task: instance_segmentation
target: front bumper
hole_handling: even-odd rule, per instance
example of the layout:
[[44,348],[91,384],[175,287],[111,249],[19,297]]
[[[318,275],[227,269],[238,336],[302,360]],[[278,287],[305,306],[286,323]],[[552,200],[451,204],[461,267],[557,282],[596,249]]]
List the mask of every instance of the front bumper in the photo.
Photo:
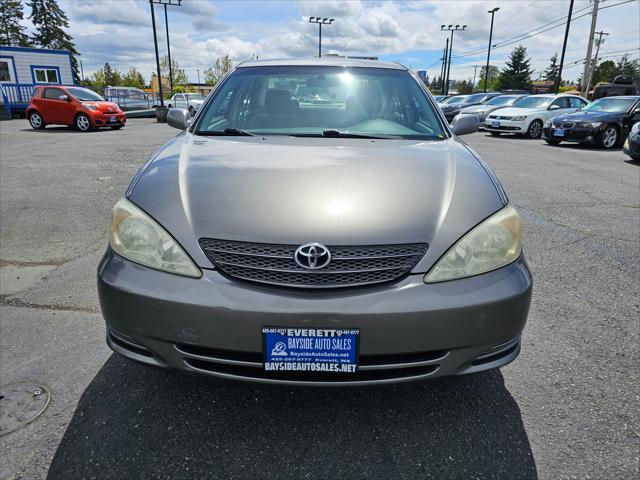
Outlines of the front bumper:
[[[124,112],[114,113],[105,113],[98,111],[90,111],[90,116],[93,122],[95,127],[125,126],[126,122],[126,116]],[[115,117],[116,121],[112,123],[111,118]]]
[[[484,126],[486,131],[492,131],[504,133],[527,133],[528,126],[525,121],[502,120],[492,119],[487,116]],[[495,127],[493,122],[499,122],[499,126]]]
[[623,145],[623,152],[634,160],[640,160],[640,143],[636,141],[637,142],[631,142],[628,136]]
[[[265,286],[230,279],[213,270],[203,270],[203,278],[194,279],[156,271],[133,263],[120,257],[109,249],[101,261],[98,271],[98,289],[102,311],[107,325],[107,342],[113,350],[131,359],[149,364],[230,378],[263,382],[332,385],[382,383],[472,373],[505,365],[517,357],[520,349],[520,336],[525,324],[531,299],[532,279],[523,258],[504,268],[471,278],[428,285],[423,282],[423,275],[410,275],[401,281],[388,285],[321,292]],[[263,326],[360,328],[360,364],[358,372],[349,376],[324,377],[311,373],[286,378],[262,370],[262,345],[261,330]]]
[[[561,141],[585,143],[594,143],[602,128],[587,128],[576,126],[569,128],[563,128],[558,126],[553,125],[543,127],[543,137],[549,139]],[[558,129],[564,130],[564,135],[558,136],[555,134]]]

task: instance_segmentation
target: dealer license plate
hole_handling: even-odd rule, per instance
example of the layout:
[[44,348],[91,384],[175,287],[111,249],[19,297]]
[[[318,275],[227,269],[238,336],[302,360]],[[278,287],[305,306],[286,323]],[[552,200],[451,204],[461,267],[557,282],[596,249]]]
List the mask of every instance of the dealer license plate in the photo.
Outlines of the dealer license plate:
[[564,129],[556,129],[555,131],[554,129],[553,135],[556,136],[561,137],[565,136],[565,132]]
[[117,117],[115,116],[111,116],[109,120],[111,122],[109,123],[113,123],[117,122]]
[[268,327],[262,328],[264,370],[275,372],[307,372],[311,375],[315,373],[331,373],[342,374],[355,373],[357,369],[359,340],[359,329]]
[[500,128],[500,122],[498,121],[492,121],[491,125],[493,129],[494,128]]

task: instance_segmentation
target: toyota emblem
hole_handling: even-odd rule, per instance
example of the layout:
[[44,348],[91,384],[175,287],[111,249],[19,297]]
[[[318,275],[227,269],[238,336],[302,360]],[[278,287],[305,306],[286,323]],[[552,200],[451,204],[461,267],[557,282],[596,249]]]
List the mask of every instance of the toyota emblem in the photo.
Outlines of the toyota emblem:
[[329,264],[331,260],[331,254],[327,247],[318,243],[309,243],[298,247],[294,254],[294,258],[297,264],[305,269],[314,270],[323,268]]

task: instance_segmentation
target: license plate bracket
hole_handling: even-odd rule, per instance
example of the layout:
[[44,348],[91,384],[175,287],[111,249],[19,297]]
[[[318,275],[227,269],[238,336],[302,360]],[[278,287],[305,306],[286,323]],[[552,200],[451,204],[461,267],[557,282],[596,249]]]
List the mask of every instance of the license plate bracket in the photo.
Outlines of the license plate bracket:
[[263,360],[263,370],[274,373],[306,373],[310,375],[321,373],[339,375],[356,373],[358,366],[359,343],[360,331],[355,328],[322,328],[262,327]]
[[564,129],[556,129],[553,131],[553,135],[559,137],[561,137],[565,136],[565,132]]

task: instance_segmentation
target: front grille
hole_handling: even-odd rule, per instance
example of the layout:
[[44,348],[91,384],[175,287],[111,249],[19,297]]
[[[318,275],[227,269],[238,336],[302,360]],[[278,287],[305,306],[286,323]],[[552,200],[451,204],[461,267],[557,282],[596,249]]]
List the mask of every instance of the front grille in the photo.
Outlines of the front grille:
[[576,122],[562,122],[562,127],[568,129],[574,127],[575,123]]
[[225,274],[238,279],[283,286],[309,288],[333,288],[369,285],[397,280],[410,272],[427,250],[428,246],[424,243],[389,245],[343,246],[328,246],[331,256],[331,261],[326,267],[316,270],[308,270],[298,265],[293,258],[298,245],[265,244],[211,239],[200,239],[199,243],[203,251],[216,268]]
[[360,355],[358,371],[354,374],[328,374],[317,372],[270,372],[263,369],[262,354],[258,352],[247,352],[217,349],[185,344],[177,344],[173,347],[182,355],[184,363],[192,370],[226,376],[271,380],[315,382],[361,382],[387,380],[427,376],[435,372],[439,367],[439,362],[449,355],[448,351],[442,350],[402,354]]
[[494,119],[507,120],[511,120],[514,118],[511,116],[507,116],[493,115],[489,115],[489,117],[487,118]]

